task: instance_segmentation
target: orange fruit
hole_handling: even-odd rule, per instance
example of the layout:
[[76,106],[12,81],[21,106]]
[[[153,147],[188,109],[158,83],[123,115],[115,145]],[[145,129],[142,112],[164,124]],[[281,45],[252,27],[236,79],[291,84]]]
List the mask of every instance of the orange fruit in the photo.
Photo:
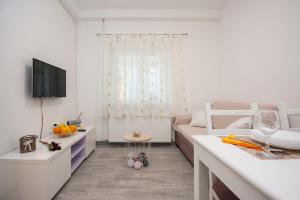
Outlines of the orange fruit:
[[62,133],[61,132],[61,128],[58,126],[53,128],[53,133],[58,134]]
[[73,125],[69,125],[69,127],[72,133],[75,133],[77,130],[77,126]]
[[63,125],[61,128],[61,133],[66,134],[66,133],[70,133],[71,132],[70,128],[66,125]]

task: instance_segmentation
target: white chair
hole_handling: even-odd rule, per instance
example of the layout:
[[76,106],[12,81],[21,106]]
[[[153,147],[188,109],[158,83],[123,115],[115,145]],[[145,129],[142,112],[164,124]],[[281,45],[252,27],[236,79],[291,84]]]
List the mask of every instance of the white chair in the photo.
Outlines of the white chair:
[[[258,104],[256,103],[252,103],[251,105],[251,109],[247,110],[213,110],[210,102],[205,104],[206,108],[206,114],[207,124],[208,134],[223,136],[234,133],[237,135],[249,135],[249,129],[214,129],[213,126],[212,117],[215,116],[243,116],[247,117],[251,116],[254,117],[257,112],[258,108]],[[220,200],[218,196],[214,190],[213,187],[214,182],[212,173],[213,172],[209,171],[209,200]]]
[[286,104],[284,103],[280,103],[279,106],[279,113],[281,125],[281,129],[286,130],[296,131],[300,132],[300,128],[292,128],[290,127],[289,116],[299,116],[300,118],[300,109],[287,109]]
[[206,108],[206,113],[207,125],[208,133],[214,135],[228,135],[231,131],[231,133],[234,132],[238,135],[248,135],[249,133],[249,129],[215,129],[213,128],[212,117],[215,116],[250,116],[254,117],[258,109],[258,104],[256,103],[252,103],[251,105],[251,109],[245,110],[213,110],[210,103],[207,103],[205,104]]

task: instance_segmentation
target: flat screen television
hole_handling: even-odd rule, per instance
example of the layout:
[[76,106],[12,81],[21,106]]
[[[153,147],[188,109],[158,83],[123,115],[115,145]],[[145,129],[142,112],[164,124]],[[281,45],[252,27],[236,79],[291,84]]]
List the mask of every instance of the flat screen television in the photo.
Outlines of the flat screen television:
[[66,97],[66,70],[64,70],[44,62],[37,59],[33,58],[33,97]]

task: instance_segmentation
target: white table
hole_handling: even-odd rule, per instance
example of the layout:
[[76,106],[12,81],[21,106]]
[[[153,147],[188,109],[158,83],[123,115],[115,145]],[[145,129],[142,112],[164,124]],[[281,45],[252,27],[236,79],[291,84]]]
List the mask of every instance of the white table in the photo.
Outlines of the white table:
[[209,200],[209,180],[208,171],[210,170],[220,179],[242,200],[264,200],[268,199],[289,200],[296,200],[300,199],[300,159],[282,160],[261,160],[253,156],[233,145],[223,143],[219,137],[211,135],[201,135],[197,136],[193,136],[194,142],[194,200]]

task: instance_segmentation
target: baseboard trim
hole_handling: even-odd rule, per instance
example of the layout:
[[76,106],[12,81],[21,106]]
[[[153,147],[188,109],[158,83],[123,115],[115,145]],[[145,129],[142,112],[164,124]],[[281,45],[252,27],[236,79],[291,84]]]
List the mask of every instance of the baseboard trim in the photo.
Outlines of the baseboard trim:
[[[103,141],[96,141],[96,145],[112,145],[125,144],[122,142],[110,142],[107,140]],[[163,146],[170,145],[168,146],[175,145],[175,141],[170,141],[172,142],[157,142],[151,143],[151,146]]]

